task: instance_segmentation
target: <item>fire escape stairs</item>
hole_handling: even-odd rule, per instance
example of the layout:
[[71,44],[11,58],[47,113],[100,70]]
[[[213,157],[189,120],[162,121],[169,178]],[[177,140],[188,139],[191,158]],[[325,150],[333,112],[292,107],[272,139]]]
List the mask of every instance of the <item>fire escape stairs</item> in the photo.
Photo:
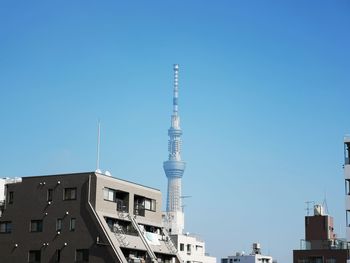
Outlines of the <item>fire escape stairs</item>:
[[157,263],[158,261],[158,260],[154,252],[148,243],[144,236],[144,231],[142,230],[141,229],[136,220],[133,216],[129,215],[129,218],[132,223],[133,226],[138,233],[142,241],[146,248],[148,254],[152,261],[152,262]]

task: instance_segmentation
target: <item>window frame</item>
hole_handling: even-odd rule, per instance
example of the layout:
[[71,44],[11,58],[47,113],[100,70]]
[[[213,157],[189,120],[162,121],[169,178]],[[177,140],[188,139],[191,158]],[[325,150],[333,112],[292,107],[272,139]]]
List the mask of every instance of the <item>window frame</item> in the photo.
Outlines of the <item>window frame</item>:
[[52,201],[53,199],[53,189],[51,188],[49,189],[47,189],[47,201]]
[[61,218],[57,218],[56,221],[56,231],[62,231],[63,219]]
[[61,262],[61,249],[56,249],[55,256],[55,262]]
[[[41,261],[41,250],[30,250],[28,253],[28,262],[31,263],[40,263]],[[34,255],[34,259],[33,260],[31,255]]]
[[[31,220],[30,223],[30,232],[34,233],[39,232],[43,232],[43,220]],[[34,224],[36,224],[36,228],[35,229],[33,228]]]
[[[103,198],[105,201],[116,202],[116,190],[106,187],[104,187],[103,190]],[[112,194],[112,199],[110,199],[110,198]]]
[[[67,187],[69,188],[64,188],[63,193],[63,200],[67,201],[72,200],[77,200],[77,195],[78,195],[77,191],[77,187]],[[72,193],[74,193],[74,196],[72,196]]]
[[[12,233],[12,221],[0,221],[0,234],[5,234]],[[4,230],[3,228],[4,225]],[[3,230],[5,231],[2,231]]]
[[70,224],[69,229],[71,232],[75,231],[76,227],[76,218],[71,218],[70,220]]
[[9,191],[8,198],[8,204],[13,204],[14,200],[14,192],[13,191]]
[[184,243],[180,243],[179,248],[180,251],[184,251],[185,245],[184,247]]
[[[78,263],[89,262],[89,250],[87,249],[76,249],[75,254],[75,260],[74,262]],[[81,255],[81,259],[80,257]]]

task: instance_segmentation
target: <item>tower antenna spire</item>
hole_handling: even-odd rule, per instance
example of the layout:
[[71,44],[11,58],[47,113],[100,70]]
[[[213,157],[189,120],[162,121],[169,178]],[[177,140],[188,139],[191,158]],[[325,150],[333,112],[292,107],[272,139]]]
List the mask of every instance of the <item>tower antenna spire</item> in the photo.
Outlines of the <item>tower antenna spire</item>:
[[174,68],[173,66],[174,72],[174,79],[173,102],[173,114],[176,115],[178,114],[178,78],[179,66],[178,64],[174,64]]

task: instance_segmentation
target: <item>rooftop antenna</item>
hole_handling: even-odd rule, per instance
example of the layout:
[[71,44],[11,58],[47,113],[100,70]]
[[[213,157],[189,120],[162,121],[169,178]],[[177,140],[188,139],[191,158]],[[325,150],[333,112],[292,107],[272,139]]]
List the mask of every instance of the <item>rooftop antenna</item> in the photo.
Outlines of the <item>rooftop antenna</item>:
[[100,123],[100,119],[98,119],[98,130],[97,145],[97,154],[96,167],[96,171],[98,172],[100,171],[99,167],[100,163],[100,125],[101,127]]
[[[311,215],[310,214],[311,209],[312,210],[315,203],[314,201],[307,201],[305,202],[307,206],[307,208],[305,209],[307,212],[307,216]],[[310,206],[312,203],[312,208],[310,208]]]
[[324,207],[326,214],[329,214],[327,202],[326,191],[325,191],[324,195],[324,199],[322,205]]

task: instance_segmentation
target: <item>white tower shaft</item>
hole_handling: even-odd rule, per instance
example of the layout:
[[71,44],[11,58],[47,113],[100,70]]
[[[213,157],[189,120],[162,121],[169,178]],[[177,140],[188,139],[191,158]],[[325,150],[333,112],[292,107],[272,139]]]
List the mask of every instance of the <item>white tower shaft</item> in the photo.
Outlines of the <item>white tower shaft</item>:
[[182,143],[181,139],[182,131],[180,127],[180,118],[178,114],[178,75],[179,67],[176,63],[174,66],[174,79],[173,102],[173,112],[171,118],[171,126],[168,131],[169,140],[168,143],[168,153],[169,151],[168,161],[163,162],[163,167],[165,172],[168,179],[167,204],[166,210],[168,214],[168,216],[172,217],[172,233],[177,232],[182,233],[184,225],[184,218],[182,210],[181,199],[181,179],[183,175],[185,168],[185,162],[181,161],[181,149]]

